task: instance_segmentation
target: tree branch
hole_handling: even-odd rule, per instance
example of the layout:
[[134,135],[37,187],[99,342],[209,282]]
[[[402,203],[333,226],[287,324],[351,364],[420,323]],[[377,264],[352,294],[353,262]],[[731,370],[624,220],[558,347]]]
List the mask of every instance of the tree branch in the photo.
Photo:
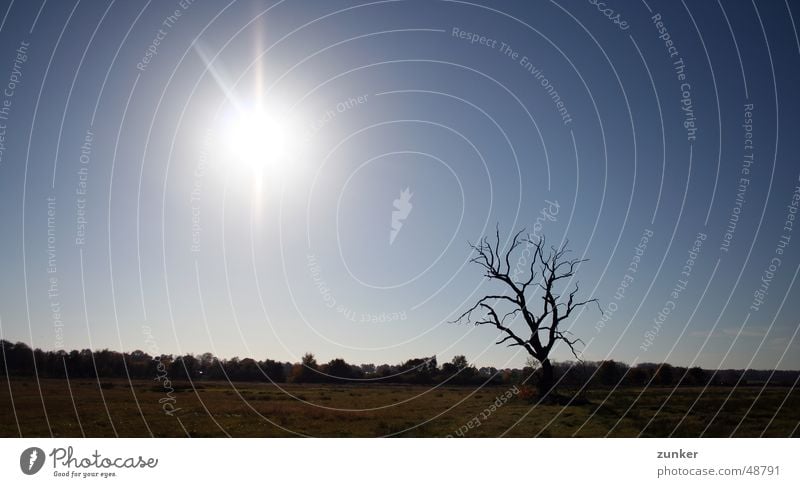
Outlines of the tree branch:
[[[503,333],[496,343],[524,347],[533,358],[544,362],[557,341],[561,341],[567,344],[576,359],[581,360],[575,346],[584,342],[578,338],[569,338],[570,331],[560,331],[560,326],[578,308],[594,302],[603,313],[597,299],[578,300],[579,284],[575,282],[575,287],[569,292],[560,285],[560,281],[574,277],[577,267],[587,259],[568,259],[568,241],[559,247],[552,246],[545,252],[545,238],[534,239],[532,235],[524,236],[524,230],[517,232],[511,239],[510,243],[503,252],[500,248],[500,232],[498,224],[493,238],[483,236],[476,245],[470,244],[475,253],[470,261],[479,265],[484,269],[486,279],[502,282],[511,290],[507,295],[497,294],[484,296],[457,318],[454,322],[467,321],[475,325],[492,325]],[[529,275],[519,278],[517,269],[512,272],[512,255],[523,243],[531,247],[530,264],[526,265]],[[536,313],[528,303],[526,294],[532,286],[542,290],[542,309]],[[518,314],[522,315],[530,331],[530,338],[524,340],[510,328]],[[510,304],[511,308],[500,319],[496,305]],[[485,313],[479,320],[472,320],[472,314],[479,309]],[[540,331],[546,331],[546,336],[540,337]]]

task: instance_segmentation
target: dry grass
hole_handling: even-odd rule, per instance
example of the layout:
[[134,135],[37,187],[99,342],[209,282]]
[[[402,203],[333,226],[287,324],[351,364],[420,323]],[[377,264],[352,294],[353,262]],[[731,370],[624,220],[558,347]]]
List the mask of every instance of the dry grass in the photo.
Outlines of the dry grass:
[[[166,415],[159,401],[167,397],[159,382],[114,380],[71,380],[72,396],[65,380],[41,379],[42,395],[34,378],[12,378],[13,408],[7,380],[0,381],[0,436],[34,436],[81,437],[198,436],[270,437],[302,435],[332,437],[412,436],[435,437],[451,435],[478,415],[481,425],[470,428],[463,436],[477,437],[510,436],[530,437],[607,436],[668,436],[685,415],[674,436],[697,437],[708,426],[705,436],[784,436],[797,435],[800,418],[800,392],[788,388],[770,387],[756,400],[760,387],[739,387],[713,421],[731,388],[710,388],[701,395],[701,388],[680,388],[667,401],[671,388],[650,388],[625,415],[639,393],[638,389],[619,390],[606,399],[608,391],[594,390],[587,393],[588,404],[576,406],[536,405],[516,396],[484,419],[479,415],[510,388],[504,386],[476,389],[468,387],[438,387],[390,385],[285,385],[282,390],[272,384],[203,382],[195,388],[181,383],[174,394],[177,415]],[[697,405],[686,414],[698,396]]]

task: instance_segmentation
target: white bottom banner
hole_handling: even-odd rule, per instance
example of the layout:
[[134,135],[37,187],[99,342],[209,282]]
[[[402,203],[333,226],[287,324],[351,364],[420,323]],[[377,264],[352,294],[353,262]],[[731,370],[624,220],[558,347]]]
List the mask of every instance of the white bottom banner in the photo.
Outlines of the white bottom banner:
[[264,485],[385,486],[436,485],[529,485],[558,484],[574,486],[709,485],[800,485],[798,470],[799,439],[341,439],[33,439],[0,439],[0,471],[3,486],[100,484],[109,486],[146,485],[212,485],[232,482]]

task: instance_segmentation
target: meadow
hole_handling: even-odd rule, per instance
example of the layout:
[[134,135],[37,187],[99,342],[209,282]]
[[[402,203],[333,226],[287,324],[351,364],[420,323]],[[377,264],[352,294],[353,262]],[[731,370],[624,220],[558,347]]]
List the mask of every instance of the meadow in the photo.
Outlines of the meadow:
[[0,380],[0,437],[60,437],[207,437],[212,436],[257,437],[311,436],[322,437],[373,437],[378,436],[453,437],[572,437],[666,437],[728,437],[778,437],[797,436],[800,419],[800,393],[797,388],[748,386],[744,387],[678,387],[622,388],[615,391],[600,388],[585,391],[578,403],[569,406],[536,404],[525,396],[526,390],[503,385],[490,387],[369,384],[292,384],[203,382],[173,384],[174,392],[169,393],[157,381],[39,379],[13,377]]

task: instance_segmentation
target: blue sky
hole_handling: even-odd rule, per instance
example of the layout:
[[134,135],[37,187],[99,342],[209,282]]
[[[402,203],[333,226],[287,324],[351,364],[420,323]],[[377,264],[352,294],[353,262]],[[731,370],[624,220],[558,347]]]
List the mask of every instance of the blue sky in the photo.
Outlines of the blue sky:
[[[491,288],[469,261],[471,242],[500,226],[504,242],[517,228],[538,229],[554,244],[568,239],[575,256],[590,258],[577,273],[585,296],[598,298],[607,316],[590,307],[566,325],[586,342],[582,357],[726,368],[799,368],[797,277],[800,240],[785,229],[798,181],[798,44],[791,7],[781,2],[734,3],[610,2],[600,9],[591,2],[202,2],[14,2],[1,8],[0,77],[8,110],[0,171],[0,315],[3,338],[42,347],[144,349],[151,332],[160,353],[204,353],[295,361],[309,350],[325,361],[338,356],[355,363],[395,363],[411,357],[465,355],[477,365],[521,366],[526,358],[518,350],[495,346],[496,330],[448,323]],[[254,163],[240,152],[245,115],[260,106],[280,133],[289,154],[272,155],[276,142],[268,133],[254,143],[267,152]],[[410,208],[392,242],[393,204],[408,187]],[[650,235],[635,274],[628,270],[643,235]],[[555,359],[569,359],[568,349],[555,349]],[[615,293],[625,280],[624,298]]]

